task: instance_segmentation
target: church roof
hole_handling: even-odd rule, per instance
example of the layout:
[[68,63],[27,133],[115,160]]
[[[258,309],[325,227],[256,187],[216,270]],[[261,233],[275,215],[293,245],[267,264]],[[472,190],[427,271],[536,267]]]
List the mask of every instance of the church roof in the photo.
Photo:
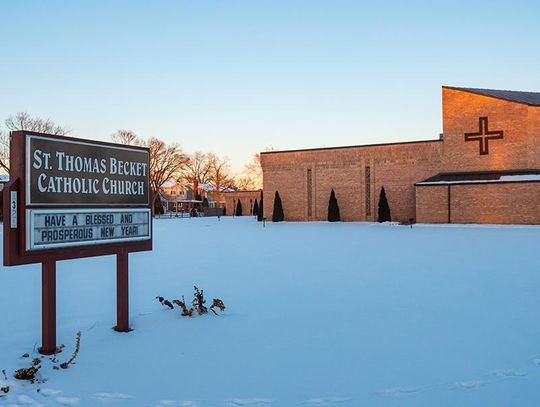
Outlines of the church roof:
[[540,92],[536,92],[504,90],[485,89],[477,88],[454,87],[448,86],[442,86],[445,88],[459,90],[500,99],[519,103],[524,104],[531,106],[540,106]]
[[415,184],[417,186],[443,185],[462,184],[496,183],[513,182],[540,182],[540,169],[527,169],[525,170],[512,170],[490,171],[467,172],[441,173]]
[[264,151],[259,154],[266,155],[286,153],[307,152],[321,151],[328,150],[335,150],[357,148],[381,147],[390,146],[397,146],[413,144],[421,144],[426,143],[441,142],[443,141],[441,137],[437,139],[421,140],[412,141],[392,142],[371,144],[355,145],[342,146],[326,147],[320,147],[299,149],[285,150],[278,150]]

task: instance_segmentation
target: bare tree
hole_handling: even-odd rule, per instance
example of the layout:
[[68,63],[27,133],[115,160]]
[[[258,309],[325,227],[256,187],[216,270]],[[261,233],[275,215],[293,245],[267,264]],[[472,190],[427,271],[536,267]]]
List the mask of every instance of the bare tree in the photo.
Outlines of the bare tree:
[[9,160],[10,152],[9,141],[9,137],[7,133],[0,129],[0,170],[4,172],[9,173]]
[[249,176],[243,175],[242,175],[235,180],[235,186],[237,189],[247,191],[260,189],[259,183],[254,180],[255,179]]
[[238,187],[242,189],[249,190],[254,190],[262,188],[262,178],[263,174],[260,159],[260,152],[253,155],[251,162],[245,165],[244,171],[242,175],[238,180]]
[[145,144],[149,148],[150,154],[150,165],[149,169],[150,183],[153,198],[152,201],[152,213],[154,213],[156,203],[159,196],[159,192],[163,184],[169,180],[176,179],[181,171],[188,161],[188,157],[183,152],[179,145],[175,144],[168,145],[163,141],[156,138],[150,138]]
[[0,128],[0,170],[9,173],[9,157],[10,153],[9,148],[9,131],[15,131],[22,130],[59,135],[65,135],[73,131],[68,127],[58,125],[50,119],[45,119],[30,116],[27,112],[19,112],[14,115],[9,116],[5,121],[5,125],[8,131],[7,133]]
[[162,140],[155,138],[151,138],[146,141],[142,140],[131,130],[120,129],[111,135],[112,140],[120,144],[129,145],[145,146],[149,148],[149,179],[152,196],[152,215],[155,211],[155,206],[159,196],[160,189],[165,182],[178,178],[184,169],[188,161],[188,156],[184,154],[181,148],[178,144],[172,144],[168,145]]
[[5,124],[8,130],[12,131],[23,130],[45,133],[56,135],[65,135],[70,133],[72,129],[66,126],[62,126],[57,124],[49,118],[45,119],[30,116],[27,112],[19,112],[14,115],[10,116],[5,120]]
[[[262,189],[263,185],[263,174],[261,164],[261,153],[257,153],[252,156],[252,161],[245,165],[244,171],[237,181],[237,188],[245,190],[255,190]],[[272,151],[275,149],[271,147],[266,147],[264,151]]]
[[230,170],[229,159],[226,157],[220,157],[212,153],[208,155],[210,166],[209,181],[208,183],[215,189],[216,205],[219,208],[221,192],[229,188],[233,188],[235,182]]
[[201,152],[195,152],[194,154],[190,155],[185,167],[180,177],[182,179],[191,184],[195,179],[200,183],[209,183],[210,179],[210,174],[211,170],[210,165],[209,155]]
[[139,145],[144,144],[133,131],[124,129],[120,129],[111,135],[112,140],[117,143],[127,145]]

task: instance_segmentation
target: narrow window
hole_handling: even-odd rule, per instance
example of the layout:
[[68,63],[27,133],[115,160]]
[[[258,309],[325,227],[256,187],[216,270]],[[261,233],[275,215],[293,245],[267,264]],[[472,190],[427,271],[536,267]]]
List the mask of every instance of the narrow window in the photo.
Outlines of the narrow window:
[[307,216],[310,217],[312,216],[312,170],[308,168],[307,173]]
[[371,216],[371,182],[370,167],[366,165],[365,170],[365,202],[366,216]]

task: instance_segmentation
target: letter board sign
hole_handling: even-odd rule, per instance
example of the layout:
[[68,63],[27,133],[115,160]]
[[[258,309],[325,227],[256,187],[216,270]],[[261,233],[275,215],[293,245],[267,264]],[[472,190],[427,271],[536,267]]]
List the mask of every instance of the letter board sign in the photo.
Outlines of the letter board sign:
[[145,240],[150,238],[150,220],[151,214],[149,209],[97,209],[93,210],[75,209],[35,209],[27,210],[26,222],[27,226],[26,249],[30,250],[98,244]]
[[137,251],[152,250],[151,196],[149,178],[149,150],[143,147],[131,146],[23,131],[11,132],[10,159],[10,181],[6,186],[4,194],[4,213],[11,213],[10,223],[4,225],[4,265],[11,265],[42,262],[45,255],[58,260]]

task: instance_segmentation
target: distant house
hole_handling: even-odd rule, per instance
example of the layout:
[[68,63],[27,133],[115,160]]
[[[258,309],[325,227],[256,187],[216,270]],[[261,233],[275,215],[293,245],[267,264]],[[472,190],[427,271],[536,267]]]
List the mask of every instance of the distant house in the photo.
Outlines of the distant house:
[[[171,181],[163,184],[160,191],[160,198],[163,210],[163,213],[190,213],[194,210],[199,214],[203,213],[206,216],[224,215],[226,204],[225,194],[234,191],[232,188],[221,188],[218,195],[215,187],[209,184],[199,183],[195,181],[191,184]],[[219,195],[219,203],[215,201]]]
[[168,195],[174,196],[183,194],[184,192],[185,187],[179,183],[177,182],[172,181],[168,181],[163,184],[161,188],[162,192]]
[[208,202],[208,208],[226,208],[225,193],[234,191],[233,189],[224,187],[220,188],[219,203],[216,202],[217,198],[216,188],[209,184],[200,183],[202,184],[198,184],[199,191],[200,195],[207,198]]
[[160,192],[160,198],[163,210],[163,213],[173,213],[177,214],[190,213],[194,210],[198,212],[202,212],[202,207],[203,201],[198,193],[194,192],[193,188],[182,184],[178,182],[167,182],[162,185]]

